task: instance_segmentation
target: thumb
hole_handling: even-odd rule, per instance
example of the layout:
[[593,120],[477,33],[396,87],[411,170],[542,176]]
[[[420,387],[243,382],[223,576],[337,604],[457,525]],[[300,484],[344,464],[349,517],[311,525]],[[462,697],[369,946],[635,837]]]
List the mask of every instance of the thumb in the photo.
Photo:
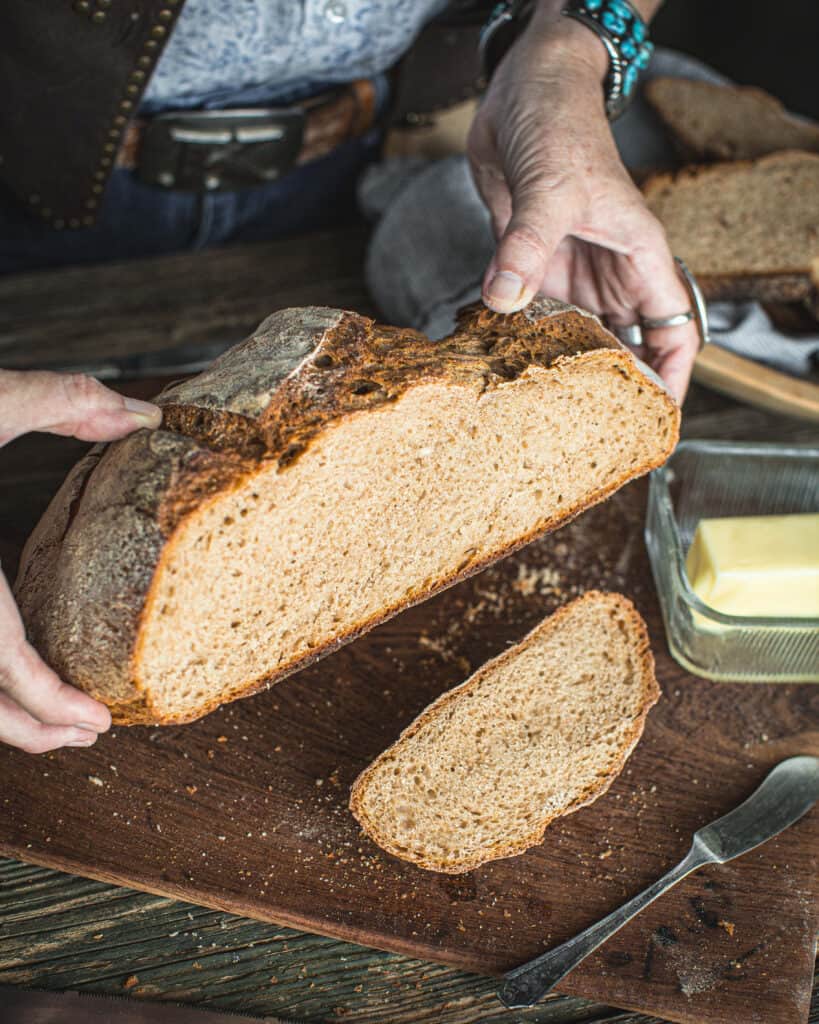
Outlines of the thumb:
[[89,441],[113,440],[124,436],[139,428],[157,428],[161,421],[161,410],[153,404],[124,396],[108,388],[95,379],[81,374],[63,374],[41,371],[16,371],[0,370],[0,445],[30,431],[42,431]]
[[512,215],[500,240],[484,279],[483,298],[487,305],[497,312],[508,313],[520,310],[528,304],[540,288],[549,263],[563,238],[572,232],[576,214],[576,200],[566,189],[546,188],[534,185],[512,190]]

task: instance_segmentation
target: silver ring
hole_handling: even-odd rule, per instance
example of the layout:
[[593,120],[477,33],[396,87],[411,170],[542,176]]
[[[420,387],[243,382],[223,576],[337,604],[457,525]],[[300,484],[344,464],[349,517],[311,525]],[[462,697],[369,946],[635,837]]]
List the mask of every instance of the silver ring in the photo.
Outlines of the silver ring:
[[653,318],[641,317],[639,326],[643,329],[658,329],[671,328],[685,325],[695,318],[695,314],[693,310],[689,310],[685,312],[666,317],[658,318]]
[[705,300],[697,281],[682,259],[674,257],[677,267],[692,301],[692,308],[685,312],[662,318],[640,318],[639,323],[623,326],[609,324],[605,316],[604,321],[612,332],[626,345],[637,348],[643,344],[642,331],[646,330],[682,326],[695,319],[700,339],[700,349],[710,341],[707,311]]

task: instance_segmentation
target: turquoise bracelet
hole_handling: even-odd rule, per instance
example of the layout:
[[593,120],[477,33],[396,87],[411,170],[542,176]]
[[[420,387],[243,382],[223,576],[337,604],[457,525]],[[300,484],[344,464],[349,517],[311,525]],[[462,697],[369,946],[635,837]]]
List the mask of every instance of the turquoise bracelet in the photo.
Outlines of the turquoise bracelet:
[[613,119],[622,113],[633,94],[640,72],[648,65],[653,49],[646,24],[629,0],[569,0],[561,13],[583,23],[599,36],[609,54],[610,64],[604,87],[606,111],[609,118]]

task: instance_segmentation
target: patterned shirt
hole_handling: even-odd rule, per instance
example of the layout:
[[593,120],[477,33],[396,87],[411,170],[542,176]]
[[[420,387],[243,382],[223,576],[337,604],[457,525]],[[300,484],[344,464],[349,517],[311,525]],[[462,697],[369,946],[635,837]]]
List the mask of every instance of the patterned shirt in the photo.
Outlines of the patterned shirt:
[[319,90],[328,84],[375,76],[390,66],[408,49],[421,27],[446,6],[447,0],[187,0],[146,91],[142,108],[149,111],[194,106],[229,106],[239,98],[245,103],[284,102]]

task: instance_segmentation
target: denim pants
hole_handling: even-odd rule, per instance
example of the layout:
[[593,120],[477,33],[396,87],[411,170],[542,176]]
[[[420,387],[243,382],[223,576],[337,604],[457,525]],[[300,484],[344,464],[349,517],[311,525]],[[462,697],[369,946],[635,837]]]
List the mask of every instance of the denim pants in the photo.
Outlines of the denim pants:
[[141,184],[133,171],[116,170],[108,184],[97,223],[89,228],[56,230],[38,219],[6,189],[0,187],[0,274],[67,265],[144,257],[231,243],[261,241],[326,227],[350,218],[354,214],[356,182],[365,165],[377,157],[382,134],[375,130],[360,138],[349,140],[328,155],[295,169],[273,183],[228,192],[197,194]]

